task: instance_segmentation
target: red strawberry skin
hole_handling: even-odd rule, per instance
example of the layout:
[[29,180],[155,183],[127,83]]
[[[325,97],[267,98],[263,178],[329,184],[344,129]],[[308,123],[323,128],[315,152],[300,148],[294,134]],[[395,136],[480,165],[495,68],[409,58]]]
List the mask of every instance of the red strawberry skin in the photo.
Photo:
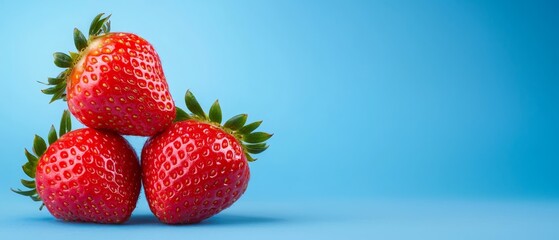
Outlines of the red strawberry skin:
[[197,223],[214,215],[233,204],[246,190],[249,180],[250,174],[247,160],[243,152],[242,147],[235,137],[225,132],[220,128],[213,125],[192,120],[175,123],[161,133],[149,139],[142,150],[142,178],[148,202],[151,210],[161,222],[170,224]]
[[99,36],[90,42],[87,48],[83,50],[79,59],[72,69],[67,79],[67,100],[69,109],[74,116],[86,126],[97,129],[107,129],[125,135],[151,136],[161,131],[170,125],[175,116],[175,106],[170,94],[159,56],[152,45],[141,37],[131,33],[120,33],[116,32]]
[[37,191],[50,213],[57,218],[67,221],[106,223],[122,223],[128,219],[136,205],[141,185],[141,170],[136,153],[124,138],[114,133],[86,128],[69,132],[48,147],[46,151],[39,160],[36,172]]

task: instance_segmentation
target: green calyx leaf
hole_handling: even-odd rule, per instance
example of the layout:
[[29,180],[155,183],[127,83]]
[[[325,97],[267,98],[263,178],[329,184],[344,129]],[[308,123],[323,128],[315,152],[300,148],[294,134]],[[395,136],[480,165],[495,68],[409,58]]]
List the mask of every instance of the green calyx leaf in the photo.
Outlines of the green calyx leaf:
[[224,125],[225,128],[228,128],[232,130],[237,130],[242,127],[246,123],[248,116],[247,114],[239,114],[235,116],[226,121]]
[[192,119],[191,116],[182,109],[178,107],[176,107],[176,116],[174,121],[176,122],[183,121],[187,120]]
[[201,107],[199,103],[193,94],[188,90],[185,95],[185,102],[188,109],[196,116],[202,119],[208,119],[205,113]]
[[50,101],[48,102],[51,103],[57,100],[61,99],[65,101],[66,101],[66,94],[65,92],[66,88],[64,87],[62,87],[58,92],[54,93]]
[[74,28],[73,32],[74,44],[78,52],[70,52],[69,55],[65,53],[59,52],[54,53],[54,64],[61,68],[66,68],[55,78],[49,78],[47,83],[42,83],[51,86],[41,91],[48,95],[52,95],[50,102],[51,103],[57,100],[62,100],[66,101],[66,80],[74,65],[81,57],[82,51],[88,46],[90,38],[91,39],[110,32],[110,23],[109,19],[111,15],[103,17],[104,13],[99,13],[93,20],[90,26],[89,33],[89,39],[78,29]]
[[21,179],[21,181],[22,185],[23,185],[28,188],[32,189],[36,188],[36,184],[35,181],[25,180],[26,179]]
[[36,165],[30,162],[28,162],[23,165],[22,164],[22,168],[24,172],[27,176],[31,178],[35,178],[36,169]]
[[107,15],[109,16],[103,18],[104,13],[99,13],[93,20],[90,26],[89,30],[89,34],[90,38],[93,37],[101,35],[103,33],[109,33],[110,31],[110,23],[109,19],[112,15]]
[[[53,95],[49,103],[51,103],[57,100],[61,99],[65,100],[66,92],[66,78],[74,62],[79,56],[70,56],[64,53],[58,52],[54,54],[54,62],[57,67],[65,68],[57,77],[53,78],[48,78],[48,82],[44,83],[40,82],[40,83],[48,85],[49,87],[41,90],[44,94]],[[73,55],[76,53],[71,53],[69,54]]]
[[55,65],[61,68],[68,68],[72,66],[72,58],[68,55],[64,53],[60,52],[55,52],[53,55]]
[[63,78],[48,78],[48,85],[56,85],[66,80]]
[[[41,198],[37,195],[39,194],[31,196],[30,196],[32,200],[42,202]],[[42,210],[43,206],[44,208],[44,203],[42,203],[41,208],[40,206],[39,210]]]
[[[37,192],[36,188],[34,188],[30,190],[26,190],[14,189],[12,187],[11,191],[12,191],[15,193],[25,196],[30,197],[33,201],[40,202],[42,201],[40,197]],[[42,204],[40,208],[41,211],[44,205],[44,204]],[[34,180],[33,183],[34,185]]]
[[222,113],[220,105],[218,100],[216,100],[212,105],[209,111],[209,117],[210,121],[215,122],[213,123],[221,124],[222,120]]
[[36,165],[38,161],[38,157],[32,154],[26,149],[24,149],[24,153],[28,161],[29,162],[30,162]]
[[49,87],[40,91],[44,93],[44,94],[51,95],[52,95],[50,102],[51,103],[59,99],[61,99],[65,100],[66,92],[66,76],[70,70],[68,69],[64,69],[58,76],[54,78],[48,78],[48,83],[45,83],[39,82],[47,85],[51,87]]
[[102,25],[102,31],[105,33],[109,33],[111,28],[110,26],[111,22],[110,21],[106,21],[105,24]]
[[95,28],[100,19],[104,14],[105,13],[101,13],[97,15],[96,15],[92,21],[90,25],[89,31],[89,35],[93,35],[94,31],[95,33]]
[[41,137],[37,135],[36,134],[34,139],[33,146],[33,151],[37,156],[41,156],[45,151],[47,147],[46,144],[45,140]]
[[69,56],[73,59],[72,60],[73,63],[77,62],[80,57],[79,53],[74,52],[70,51],[72,52],[69,52]]
[[19,189],[10,189],[14,192],[24,196],[31,196],[36,194],[37,193],[35,189],[31,190],[24,191]]
[[48,137],[48,141],[49,145],[53,144],[58,138],[56,131],[56,128],[55,130],[54,125],[51,125],[50,132],[49,130]]
[[253,162],[257,160],[257,158],[253,158],[250,153],[246,152],[245,155],[247,159],[248,162]]
[[44,94],[52,95],[64,90],[65,90],[66,86],[66,83],[61,83],[63,84],[54,85],[56,86],[45,89],[41,90]]
[[[42,202],[42,201],[38,193],[35,179],[36,175],[36,171],[39,160],[47,150],[47,145],[45,141],[41,136],[35,135],[33,142],[32,153],[25,149],[24,148],[24,153],[27,160],[22,166],[23,172],[32,180],[22,179],[20,180],[21,184],[30,190],[11,189],[12,191],[18,194],[29,197],[34,201]],[[61,122],[60,136],[69,131],[71,131],[71,122],[70,113],[66,110],[62,113]],[[52,124],[48,134],[48,141],[49,145],[54,144],[58,139],[57,132]],[[44,205],[43,203],[39,209],[43,209]]]
[[222,119],[222,111],[218,100],[215,101],[210,108],[209,115],[206,115],[193,93],[188,89],[185,96],[185,103],[188,109],[192,113],[188,113],[177,107],[175,122],[176,121],[194,120],[208,123],[221,128],[226,132],[232,135],[241,142],[247,160],[251,162],[258,159],[252,157],[251,154],[259,154],[266,150],[270,146],[264,143],[274,135],[263,132],[253,132],[261,125],[262,121],[257,121],[246,125],[248,114],[239,114],[231,118],[221,125]]
[[251,123],[244,126],[237,131],[239,133],[243,135],[248,134],[252,132],[256,129],[261,125],[262,121],[257,121],[252,123]]
[[260,153],[266,150],[269,146],[264,143],[261,143],[257,144],[245,144],[244,146],[247,150],[249,153],[256,154]]
[[251,143],[261,143],[267,140],[273,136],[273,134],[271,134],[263,132],[255,132],[247,135],[244,135],[243,140],[244,142]]
[[66,133],[70,131],[71,131],[71,119],[70,114],[68,110],[64,110],[64,111],[61,118],[59,132],[59,137],[61,137]]
[[74,35],[74,42],[75,46],[78,51],[82,51],[84,49],[88,46],[88,43],[86,38],[80,30],[76,28],[74,28],[73,37]]

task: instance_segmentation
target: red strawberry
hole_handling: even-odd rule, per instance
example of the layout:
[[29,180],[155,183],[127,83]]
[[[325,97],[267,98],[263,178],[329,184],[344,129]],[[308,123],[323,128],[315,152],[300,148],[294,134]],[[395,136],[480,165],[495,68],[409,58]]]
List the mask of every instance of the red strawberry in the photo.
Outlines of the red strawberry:
[[175,117],[175,106],[170,94],[159,56],[152,45],[144,39],[132,33],[110,33],[110,25],[109,16],[102,18],[102,13],[94,18],[89,31],[89,40],[78,29],[74,29],[74,40],[78,53],[70,52],[70,55],[58,52],[54,54],[54,62],[58,67],[65,68],[56,78],[48,78],[48,84],[53,86],[42,91],[46,94],[53,94],[51,102],[60,99],[67,100],[69,109],[76,118],[85,125],[92,128],[112,130],[125,135],[151,136],[169,126]]
[[33,147],[34,156],[25,149],[25,154],[28,160],[23,166],[23,170],[32,180],[21,180],[22,184],[31,190],[23,191],[18,189],[13,191],[22,195],[29,196],[34,200],[43,202],[41,210],[44,205],[54,217],[67,221],[93,222],[100,223],[123,223],[130,217],[138,199],[141,183],[141,171],[137,157],[133,149],[125,139],[115,133],[86,128],[70,131],[71,125],[69,112],[64,111],[60,127],[59,139],[53,125],[48,136],[49,148],[41,137],[35,136]]
[[197,223],[218,213],[233,204],[246,190],[250,176],[248,161],[255,161],[249,153],[259,153],[267,149],[266,140],[270,138],[271,134],[260,132],[252,132],[261,124],[261,120],[244,126],[247,119],[247,114],[236,115],[221,126],[221,111],[218,101],[213,104],[207,117],[192,94],[189,90],[186,94],[186,105],[193,114],[188,114],[177,108],[177,122],[173,124],[167,129],[147,141],[142,151],[142,178],[147,199],[151,210],[161,222],[170,224]]

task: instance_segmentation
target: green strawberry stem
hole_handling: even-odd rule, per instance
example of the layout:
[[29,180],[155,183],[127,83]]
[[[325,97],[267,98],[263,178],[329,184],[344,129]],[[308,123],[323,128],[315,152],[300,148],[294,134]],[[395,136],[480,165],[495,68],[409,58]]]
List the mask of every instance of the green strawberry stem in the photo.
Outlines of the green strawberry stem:
[[266,132],[254,132],[260,125],[263,121],[258,121],[246,124],[248,116],[247,114],[241,114],[234,116],[221,125],[222,119],[222,111],[218,99],[214,102],[209,111],[209,116],[205,113],[197,100],[190,90],[188,90],[185,95],[185,103],[190,113],[188,113],[177,107],[177,112],[175,122],[189,120],[193,119],[214,125],[233,135],[241,144],[247,160],[251,162],[258,159],[253,158],[251,154],[258,154],[264,151],[270,146],[266,144],[266,141],[274,135]]
[[[33,180],[20,179],[23,186],[30,190],[10,189],[14,192],[21,195],[30,197],[34,201],[38,202],[42,202],[42,200],[39,196],[37,192],[36,186],[35,179],[36,170],[38,162],[41,157],[45,152],[47,148],[47,144],[43,138],[37,135],[35,135],[33,143],[32,152],[34,153],[30,153],[27,149],[24,149],[24,153],[28,161],[22,166],[23,172]],[[71,131],[71,120],[69,112],[65,110],[62,115],[58,136],[53,124],[48,134],[48,141],[49,145],[55,142],[67,132]],[[41,211],[44,206],[44,203],[41,204],[40,209]]]
[[99,13],[93,20],[89,29],[89,36],[87,39],[81,31],[76,28],[74,28],[73,34],[75,47],[76,45],[77,52],[69,52],[69,54],[60,52],[56,52],[53,54],[54,60],[54,64],[58,67],[63,68],[62,72],[55,78],[48,78],[48,83],[38,82],[50,87],[40,90],[45,94],[52,96],[50,103],[60,99],[66,101],[66,86],[67,84],[66,80],[75,64],[80,60],[82,51],[84,51],[92,40],[110,32],[110,23],[109,19],[111,15],[103,17],[104,13]]

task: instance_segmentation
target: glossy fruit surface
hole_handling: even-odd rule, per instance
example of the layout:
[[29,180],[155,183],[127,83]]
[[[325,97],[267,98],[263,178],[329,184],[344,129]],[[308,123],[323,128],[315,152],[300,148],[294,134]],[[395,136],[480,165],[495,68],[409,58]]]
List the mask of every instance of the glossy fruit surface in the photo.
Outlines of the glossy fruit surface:
[[152,136],[169,126],[175,117],[175,108],[163,70],[160,58],[155,49],[148,41],[133,33],[110,32],[110,16],[103,18],[101,13],[93,21],[90,28],[88,40],[78,29],[74,29],[74,41],[78,52],[72,52],[68,55],[58,52],[54,54],[54,64],[65,69],[55,78],[49,78],[46,84],[52,86],[41,91],[52,96],[51,102],[60,99],[67,100],[69,111],[81,122],[90,128],[111,130],[124,135]]
[[137,156],[128,142],[121,136],[115,133],[87,128],[71,131],[70,113],[64,111],[58,135],[53,125],[48,136],[48,148],[44,139],[36,135],[31,153],[26,149],[25,154],[28,161],[22,166],[23,171],[31,180],[22,179],[21,184],[30,190],[11,189],[17,193],[29,197],[35,201],[43,203],[41,210],[45,206],[54,217],[67,221],[106,223],[122,223],[130,217],[138,199],[141,183],[141,171]]
[[50,146],[39,160],[36,172],[36,183],[38,194],[52,215],[66,221],[78,221],[108,223],[121,223],[128,219],[136,205],[140,189],[141,172],[136,154],[126,140],[117,134],[87,128],[69,132],[63,136]]
[[149,140],[143,149],[142,158],[143,180],[148,201],[151,209],[161,221],[172,224],[183,223],[195,223],[212,216],[233,204],[246,190],[250,175],[247,161],[241,146],[234,137],[215,126],[205,123],[190,120],[176,123],[159,135]]
[[161,222],[172,224],[180,224],[197,223],[214,215],[229,207],[241,197],[247,188],[250,176],[248,162],[255,161],[251,154],[259,154],[269,147],[265,142],[273,135],[262,132],[253,132],[263,121],[258,121],[245,125],[247,118],[247,114],[240,114],[233,117],[221,125],[222,118],[220,105],[218,101],[214,102],[208,115],[203,111],[193,94],[188,90],[184,98],[190,114],[178,108],[176,122],[159,134],[150,138],[143,147],[142,154],[142,179],[147,199],[151,210]]
[[81,59],[77,62],[69,76],[67,88],[67,99],[69,108],[75,117],[87,126],[99,129],[110,129],[126,135],[132,135],[151,136],[168,126],[175,117],[175,107],[162,69],[160,60],[152,45],[137,35],[129,33],[109,33],[93,40],[87,48],[83,51]]

